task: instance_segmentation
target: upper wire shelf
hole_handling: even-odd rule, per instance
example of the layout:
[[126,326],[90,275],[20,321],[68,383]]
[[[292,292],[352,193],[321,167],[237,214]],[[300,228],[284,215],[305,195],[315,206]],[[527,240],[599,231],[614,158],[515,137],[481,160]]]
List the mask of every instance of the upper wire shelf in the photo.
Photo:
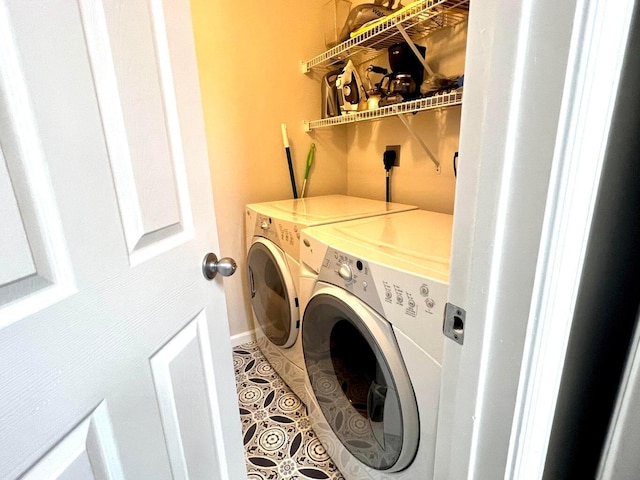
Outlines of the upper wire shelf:
[[360,64],[380,55],[380,51],[405,40],[396,26],[401,25],[411,38],[419,38],[437,30],[453,26],[462,22],[468,18],[469,0],[421,0],[400,11],[383,18],[381,22],[371,28],[308,60],[301,62],[302,71],[306,73],[317,67],[327,69],[334,65],[344,63],[347,58],[351,58],[355,64]]

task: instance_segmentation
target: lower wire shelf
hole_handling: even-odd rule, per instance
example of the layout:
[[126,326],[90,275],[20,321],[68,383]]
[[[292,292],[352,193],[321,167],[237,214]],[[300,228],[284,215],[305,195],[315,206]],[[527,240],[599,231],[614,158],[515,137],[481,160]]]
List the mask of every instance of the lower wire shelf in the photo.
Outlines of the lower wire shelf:
[[316,129],[338,125],[371,120],[392,116],[454,106],[462,104],[462,88],[453,91],[409,101],[390,105],[371,110],[359,111],[328,118],[303,122],[305,131],[309,132]]

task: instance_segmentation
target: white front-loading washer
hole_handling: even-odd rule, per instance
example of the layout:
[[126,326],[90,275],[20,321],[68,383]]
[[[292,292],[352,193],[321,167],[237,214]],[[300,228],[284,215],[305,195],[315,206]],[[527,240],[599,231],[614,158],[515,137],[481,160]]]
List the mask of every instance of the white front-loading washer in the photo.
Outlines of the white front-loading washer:
[[307,227],[376,216],[411,210],[418,207],[342,195],[329,195],[300,199],[248,204],[246,208],[246,225],[247,271],[250,294],[256,329],[256,340],[263,354],[282,378],[306,404],[305,374],[301,343],[298,334],[301,322],[298,296],[300,267],[299,260],[301,231]]
[[390,216],[360,220],[306,229],[302,232],[301,262],[303,290],[312,292],[305,299],[302,335],[303,352],[307,373],[308,405],[313,429],[346,479],[408,480],[433,478],[439,425],[443,420],[439,406],[444,338],[442,331],[443,315],[447,297],[452,223],[452,215],[416,210]]

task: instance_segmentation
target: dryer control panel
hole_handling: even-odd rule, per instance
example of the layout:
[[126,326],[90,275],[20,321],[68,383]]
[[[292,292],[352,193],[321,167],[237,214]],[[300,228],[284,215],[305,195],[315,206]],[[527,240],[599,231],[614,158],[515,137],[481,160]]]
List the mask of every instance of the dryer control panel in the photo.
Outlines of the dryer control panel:
[[247,220],[246,224],[247,232],[255,236],[263,237],[268,239],[294,258],[299,258],[300,228],[298,224],[285,221],[252,211],[247,208]]
[[443,331],[443,318],[448,286],[442,282],[375,263],[370,262],[339,250],[329,247],[325,256],[318,276],[318,280],[343,288],[356,296],[419,345],[438,362],[442,362],[444,340]]

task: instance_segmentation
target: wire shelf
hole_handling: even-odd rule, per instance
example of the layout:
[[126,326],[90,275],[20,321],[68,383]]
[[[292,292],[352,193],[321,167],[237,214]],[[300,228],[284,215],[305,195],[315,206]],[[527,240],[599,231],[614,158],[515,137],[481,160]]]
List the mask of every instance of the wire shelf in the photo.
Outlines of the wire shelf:
[[462,104],[462,87],[454,91],[438,94],[432,96],[386,106],[371,110],[354,112],[324,119],[309,121],[304,121],[305,131],[338,125],[377,119],[392,116],[454,106]]
[[337,64],[343,64],[348,57],[357,65],[370,60],[380,55],[380,51],[405,40],[396,26],[401,25],[411,38],[419,38],[437,30],[453,26],[463,22],[468,16],[469,0],[421,0],[403,11],[384,17],[380,23],[350,39],[307,61],[302,62],[302,69],[305,73],[316,67],[328,69]]

